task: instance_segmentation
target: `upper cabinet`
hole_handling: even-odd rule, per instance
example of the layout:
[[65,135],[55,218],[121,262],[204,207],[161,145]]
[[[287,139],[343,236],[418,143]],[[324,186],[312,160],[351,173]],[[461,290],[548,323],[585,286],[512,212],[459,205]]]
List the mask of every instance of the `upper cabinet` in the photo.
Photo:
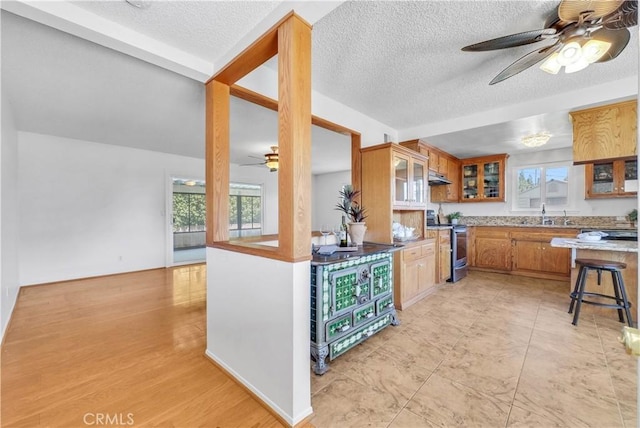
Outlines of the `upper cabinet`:
[[424,212],[426,208],[427,168],[427,157],[394,143],[385,143],[380,145],[363,148],[361,152],[362,189],[361,202],[368,216],[366,220],[367,230],[366,240],[384,243],[393,243],[392,224],[394,220],[406,226],[414,227],[417,235],[422,236],[424,225]]
[[574,164],[580,164],[603,160],[607,160],[638,155],[636,151],[637,135],[637,100],[624,102],[587,109],[570,113],[573,123],[573,158]]
[[399,144],[421,154],[428,156],[428,169],[443,176],[449,180],[452,184],[444,185],[436,185],[430,186],[430,190],[431,202],[459,202],[460,176],[460,160],[453,156],[420,140],[408,140]]
[[637,196],[638,185],[637,166],[637,157],[621,159],[612,161],[592,163],[585,165],[585,199],[607,198],[632,197]]
[[462,195],[461,202],[505,202],[505,166],[507,155],[505,154],[496,155],[476,158],[462,159]]

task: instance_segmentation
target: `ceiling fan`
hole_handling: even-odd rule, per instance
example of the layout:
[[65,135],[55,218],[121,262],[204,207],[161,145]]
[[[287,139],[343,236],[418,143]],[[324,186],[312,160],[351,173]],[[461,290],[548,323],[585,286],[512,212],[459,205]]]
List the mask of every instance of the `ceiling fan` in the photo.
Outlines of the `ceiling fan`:
[[[264,161],[260,163],[246,164],[242,164],[239,166],[243,166],[264,165],[268,167],[271,172],[275,172],[278,170],[279,164],[278,150],[278,146],[270,146],[271,152],[263,155]],[[249,156],[258,159],[263,159],[252,156]]]
[[548,73],[557,74],[564,65],[566,74],[584,69],[591,63],[608,61],[615,58],[624,50],[630,39],[630,33],[627,28],[637,25],[637,0],[562,0],[554,13],[547,18],[544,29],[530,31],[504,36],[463,47],[462,50],[475,52],[501,49],[525,45],[543,41],[553,42],[518,59],[497,75],[489,84],[493,85],[521,72],[541,61],[546,60],[540,68]]

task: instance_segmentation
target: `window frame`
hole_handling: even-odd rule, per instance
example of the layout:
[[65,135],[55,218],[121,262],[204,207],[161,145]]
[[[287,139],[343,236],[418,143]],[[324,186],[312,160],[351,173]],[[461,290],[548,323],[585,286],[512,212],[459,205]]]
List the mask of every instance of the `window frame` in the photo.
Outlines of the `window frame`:
[[[264,231],[265,201],[265,184],[236,182],[232,181],[229,185],[229,201],[232,197],[238,200],[243,196],[247,196],[253,198],[258,198],[260,202],[260,228],[242,229],[243,228],[232,229],[230,223],[228,231],[230,239],[239,239],[244,237],[257,236],[262,236]],[[259,195],[250,195],[232,194],[232,190],[236,186],[253,186],[257,187],[256,191],[259,192]],[[252,233],[243,236],[242,231],[256,231],[256,230],[260,231],[257,235]],[[242,217],[241,211],[237,214]],[[229,213],[231,213],[231,207],[229,207]],[[235,234],[238,236],[231,236]]]
[[[520,214],[525,213],[539,213],[542,208],[543,203],[547,211],[553,211],[562,210],[571,211],[575,209],[576,197],[576,193],[575,189],[578,180],[575,177],[574,166],[571,161],[558,161],[560,162],[538,163],[512,166],[510,174],[512,181],[511,192],[512,200],[510,208],[511,212]],[[518,207],[519,194],[518,193],[518,179],[519,171],[523,169],[532,169],[536,168],[541,169],[541,182],[543,178],[546,184],[546,170],[561,167],[567,167],[567,200],[566,204],[560,205],[554,205],[548,206],[546,191],[546,186],[541,189],[540,206],[535,208],[524,208]]]

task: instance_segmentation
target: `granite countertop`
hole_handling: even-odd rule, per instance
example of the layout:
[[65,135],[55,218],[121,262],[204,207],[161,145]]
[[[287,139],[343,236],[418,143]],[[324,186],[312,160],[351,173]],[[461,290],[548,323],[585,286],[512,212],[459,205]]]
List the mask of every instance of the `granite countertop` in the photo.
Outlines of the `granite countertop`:
[[567,225],[557,224],[552,225],[532,224],[503,224],[499,225],[493,224],[474,224],[467,226],[482,227],[505,227],[528,228],[560,229],[575,229],[608,230],[637,230],[626,226],[615,226],[607,225],[609,226],[579,225],[571,224]]
[[362,246],[359,246],[357,251],[337,251],[332,254],[327,256],[318,254],[315,250],[312,254],[312,258],[311,265],[319,265],[330,264],[349,259],[355,259],[372,254],[383,252],[391,252],[399,250],[403,248],[403,244],[384,244],[369,242],[364,242]]
[[581,241],[575,238],[570,238],[556,237],[551,240],[551,246],[555,247],[577,249],[582,249],[606,251],[627,252],[638,252],[638,242],[634,241],[623,241],[609,240],[611,241],[604,240],[592,242],[587,242]]

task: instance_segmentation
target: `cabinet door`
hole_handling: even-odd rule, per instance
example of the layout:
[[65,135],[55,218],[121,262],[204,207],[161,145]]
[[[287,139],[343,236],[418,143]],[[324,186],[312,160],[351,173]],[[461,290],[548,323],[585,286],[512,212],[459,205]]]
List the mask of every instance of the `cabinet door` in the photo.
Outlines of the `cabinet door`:
[[540,271],[543,266],[542,261],[542,252],[541,250],[542,246],[540,242],[534,241],[521,240],[515,241],[514,248],[515,251],[513,257],[513,270],[517,270]]
[[511,268],[511,258],[510,249],[511,245],[509,239],[499,238],[476,237],[475,246],[475,266],[478,267],[509,271]]
[[450,242],[442,243],[442,241],[439,245],[438,272],[438,283],[442,283],[451,277],[451,246]]
[[571,267],[570,268],[571,262],[570,249],[552,247],[549,243],[541,243],[541,270],[545,272],[562,274],[568,276],[570,275]]
[[411,192],[412,192],[411,203],[412,207],[426,207],[426,165],[422,160],[412,159]]
[[439,163],[438,172],[446,176],[448,173],[448,160],[445,156],[440,156],[439,159]]
[[637,159],[623,159],[612,161],[589,164],[585,165],[585,198],[589,199],[627,197],[633,197],[637,195],[638,180],[637,177]]
[[620,165],[620,171],[619,175],[620,179],[619,187],[621,196],[628,196],[632,197],[637,195],[638,184],[637,169],[637,158],[632,160],[623,160],[619,161]]
[[419,291],[423,292],[435,286],[436,282],[436,244],[434,243],[423,245],[422,252],[423,256],[419,265],[420,278]]
[[470,165],[462,165],[463,185],[462,198],[466,200],[478,198],[479,196],[479,169],[477,164]]
[[393,195],[394,201],[394,205],[399,206],[405,206],[409,205],[410,169],[410,157],[395,152],[393,156],[394,176],[394,190]]
[[428,168],[433,171],[438,172],[439,170],[439,160],[440,158],[438,153],[432,150],[433,151],[429,151]]
[[456,202],[459,200],[460,182],[460,166],[459,162],[449,158],[448,165],[448,171],[447,178],[453,183],[445,186],[446,190],[446,197],[447,201],[452,202]]
[[402,284],[402,301],[405,302],[413,298],[419,294],[420,290],[419,286],[420,278],[420,264],[422,261],[421,257],[418,259],[406,262],[404,268],[404,272]]
[[482,199],[498,199],[502,196],[500,190],[500,178],[503,174],[502,167],[499,161],[482,164]]

